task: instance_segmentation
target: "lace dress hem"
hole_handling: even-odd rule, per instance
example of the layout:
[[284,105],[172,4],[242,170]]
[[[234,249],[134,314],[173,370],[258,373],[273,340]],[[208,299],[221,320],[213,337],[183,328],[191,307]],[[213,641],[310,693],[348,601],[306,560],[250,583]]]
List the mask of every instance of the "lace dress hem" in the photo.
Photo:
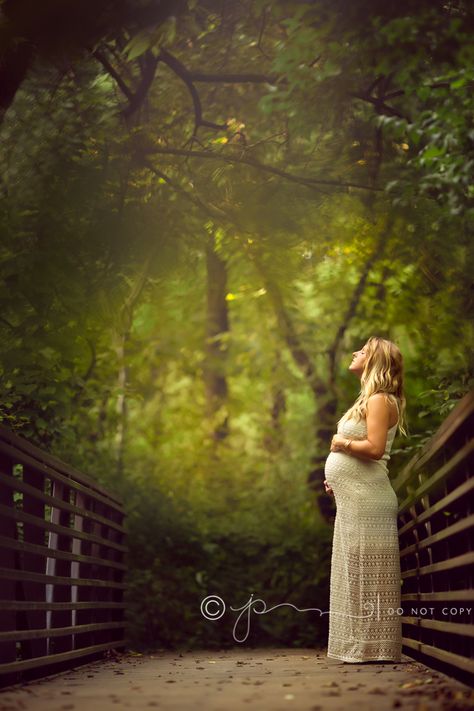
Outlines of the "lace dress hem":
[[354,658],[340,655],[336,655],[331,653],[327,653],[327,657],[347,662],[354,663],[362,663],[368,661],[387,661],[395,663],[401,663],[401,655],[396,658],[387,655],[379,656],[365,656],[359,659]]

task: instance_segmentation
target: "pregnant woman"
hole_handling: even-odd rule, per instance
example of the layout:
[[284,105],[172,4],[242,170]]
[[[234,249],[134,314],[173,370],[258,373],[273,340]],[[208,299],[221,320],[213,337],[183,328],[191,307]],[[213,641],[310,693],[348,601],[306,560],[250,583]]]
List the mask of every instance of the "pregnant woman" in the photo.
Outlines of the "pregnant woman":
[[403,390],[403,358],[397,346],[389,340],[371,336],[360,351],[354,352],[349,370],[361,379],[361,388],[357,399],[339,421],[325,466],[325,485],[327,493],[334,494],[336,505],[331,566],[328,651],[326,656],[351,663],[378,660],[401,662],[401,576],[397,522],[398,500],[389,480],[387,464],[391,447],[398,427],[403,435],[407,434],[404,427],[406,403]]

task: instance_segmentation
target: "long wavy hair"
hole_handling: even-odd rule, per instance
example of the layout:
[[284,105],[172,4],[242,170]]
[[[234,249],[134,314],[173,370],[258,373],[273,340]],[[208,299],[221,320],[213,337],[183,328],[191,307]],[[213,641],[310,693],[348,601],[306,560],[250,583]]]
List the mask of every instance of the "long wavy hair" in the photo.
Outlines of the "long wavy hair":
[[398,428],[403,435],[408,436],[406,416],[406,401],[404,393],[404,365],[402,355],[397,345],[391,341],[377,336],[372,336],[367,341],[365,346],[366,358],[363,372],[361,376],[361,388],[358,396],[353,405],[343,414],[338,423],[351,419],[358,421],[366,418],[367,410],[367,403],[370,396],[376,393],[384,393],[388,400],[395,403],[398,411]]

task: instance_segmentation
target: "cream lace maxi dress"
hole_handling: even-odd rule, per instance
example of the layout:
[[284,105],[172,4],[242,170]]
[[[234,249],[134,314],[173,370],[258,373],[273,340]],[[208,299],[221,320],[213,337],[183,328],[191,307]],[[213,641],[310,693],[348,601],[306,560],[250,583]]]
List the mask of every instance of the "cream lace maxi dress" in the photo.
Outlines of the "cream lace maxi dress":
[[[388,430],[385,451],[380,460],[363,459],[344,452],[330,452],[325,465],[325,477],[333,491],[336,505],[331,566],[328,651],[326,656],[348,662],[360,662],[374,660],[401,661],[402,636],[400,611],[401,601],[401,575],[397,521],[398,500],[389,480],[387,462],[390,458],[390,452],[398,423]],[[338,424],[338,433],[354,439],[367,439],[366,420],[349,419]]]

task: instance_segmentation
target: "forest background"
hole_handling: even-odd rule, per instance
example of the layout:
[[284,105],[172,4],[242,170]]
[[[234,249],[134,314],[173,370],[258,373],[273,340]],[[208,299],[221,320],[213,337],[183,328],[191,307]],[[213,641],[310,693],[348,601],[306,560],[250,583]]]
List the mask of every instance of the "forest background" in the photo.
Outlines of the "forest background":
[[[130,551],[127,595],[130,644],[138,648],[232,645],[232,615],[212,624],[201,615],[200,600],[213,593],[238,608],[254,594],[269,606],[284,603],[327,610],[334,501],[323,489],[324,464],[338,419],[358,395],[359,381],[347,371],[352,353],[372,334],[394,339],[405,357],[408,438],[397,434],[389,466],[392,478],[427,441],[460,398],[473,387],[473,90],[474,56],[472,3],[417,0],[378,1],[158,0],[4,0],[0,4],[0,228],[1,232],[0,413],[2,423],[113,489],[125,500]],[[327,616],[285,607],[254,618],[247,644],[315,645],[326,641]]]

